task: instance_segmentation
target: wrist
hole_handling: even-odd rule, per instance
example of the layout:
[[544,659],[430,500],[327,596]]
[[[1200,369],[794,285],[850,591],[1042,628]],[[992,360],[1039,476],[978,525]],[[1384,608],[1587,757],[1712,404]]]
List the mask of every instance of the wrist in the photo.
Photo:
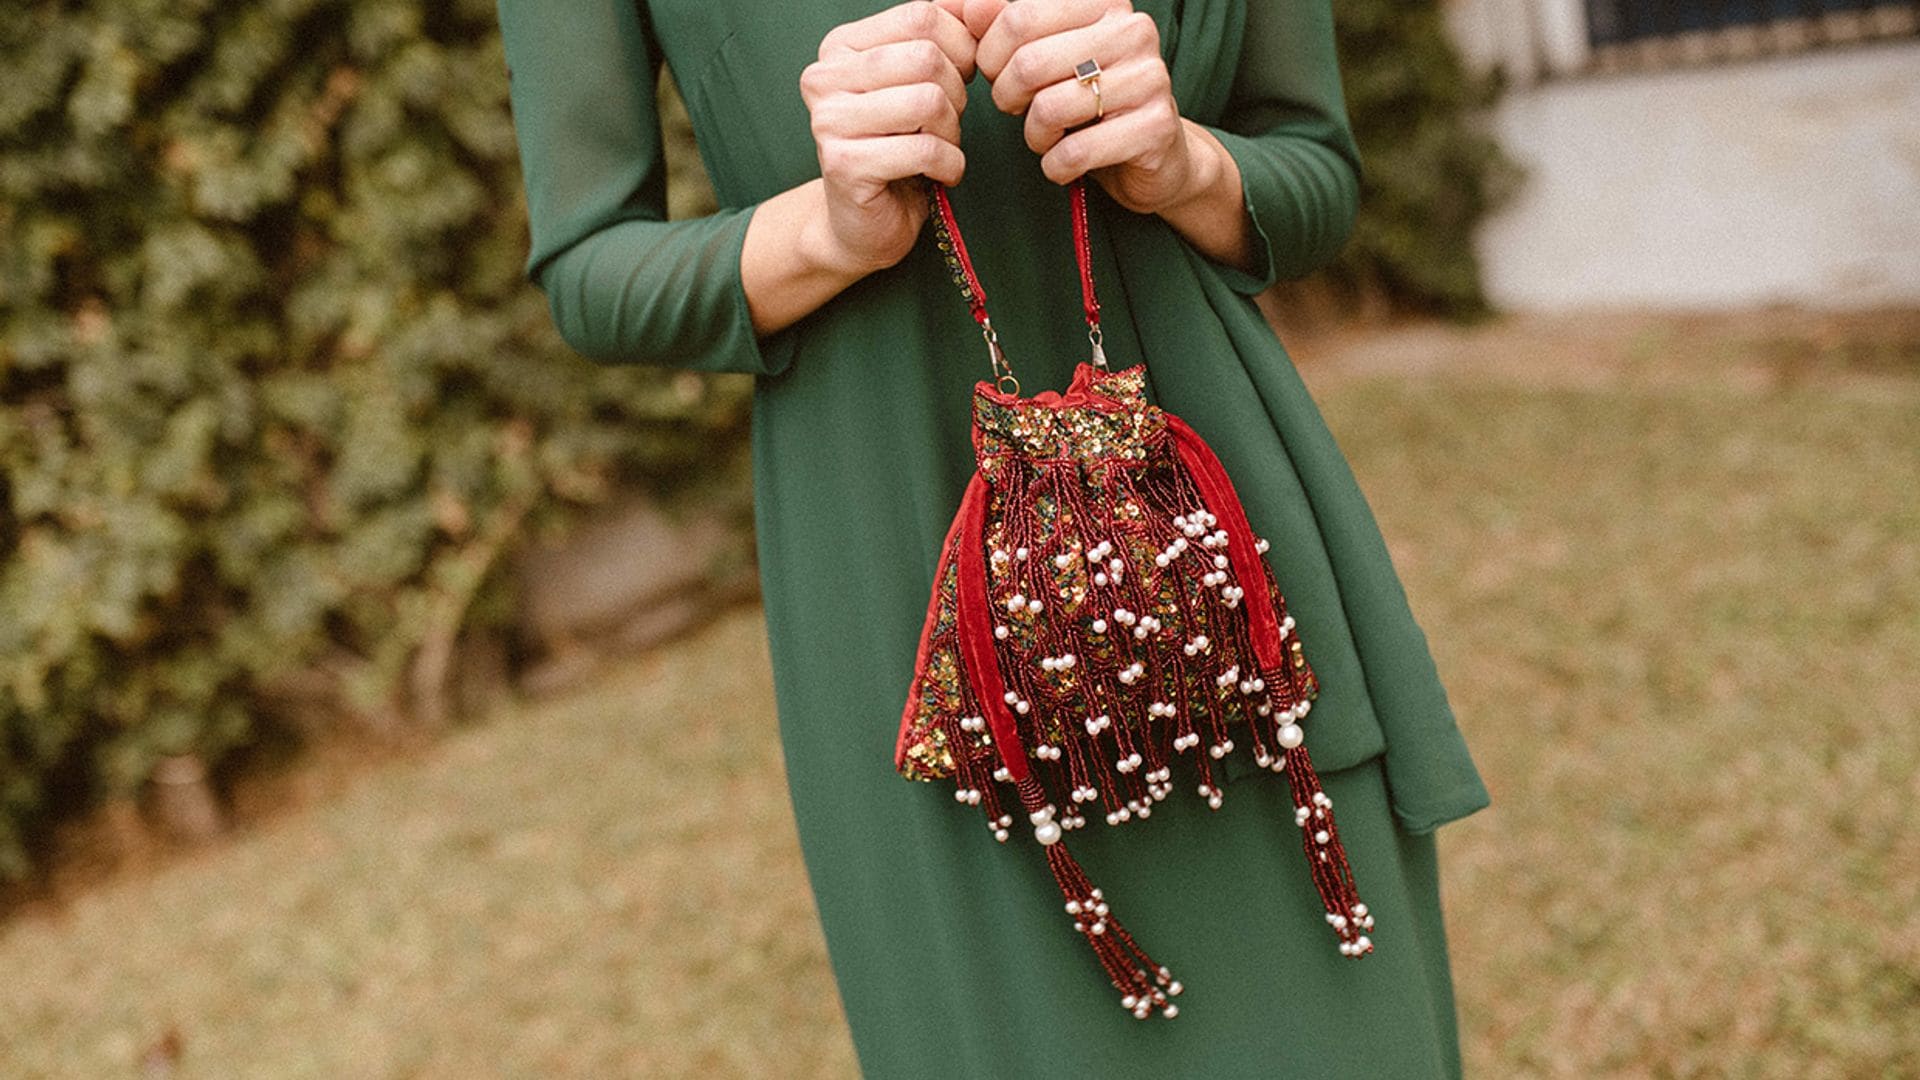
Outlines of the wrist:
[[803,197],[799,212],[799,231],[796,241],[798,261],[805,272],[843,287],[890,265],[854,250],[845,244],[833,227],[823,181],[816,179],[799,189]]
[[1187,181],[1180,192],[1158,211],[1164,215],[1170,211],[1176,213],[1193,206],[1218,202],[1227,186],[1238,187],[1237,171],[1223,145],[1199,124],[1187,118],[1181,118],[1181,125],[1189,167]]

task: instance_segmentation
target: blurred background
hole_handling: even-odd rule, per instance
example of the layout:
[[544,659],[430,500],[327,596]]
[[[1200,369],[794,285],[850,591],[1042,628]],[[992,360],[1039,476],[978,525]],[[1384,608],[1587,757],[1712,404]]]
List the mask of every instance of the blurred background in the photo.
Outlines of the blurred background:
[[[527,237],[492,3],[409,0],[20,0],[0,27],[0,798],[0,1077],[853,1076],[855,1066],[812,913],[785,797],[751,553],[743,379],[589,365],[566,352],[521,271]],[[1468,1075],[1494,1077],[1920,1077],[1920,3],[1861,0],[1335,0],[1349,102],[1368,170],[1361,225],[1337,265],[1263,298],[1372,500],[1495,804],[1439,834]],[[685,114],[667,96],[676,216],[712,208]]]

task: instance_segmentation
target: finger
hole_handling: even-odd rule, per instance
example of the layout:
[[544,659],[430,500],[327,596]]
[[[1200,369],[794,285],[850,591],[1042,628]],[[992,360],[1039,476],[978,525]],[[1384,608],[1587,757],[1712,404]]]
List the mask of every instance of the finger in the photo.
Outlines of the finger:
[[881,88],[870,92],[833,94],[821,100],[812,111],[812,127],[816,140],[835,138],[856,138],[925,132],[958,144],[961,136],[959,114],[945,91],[934,83],[923,82]]
[[911,0],[871,16],[835,27],[822,40],[818,57],[823,60],[844,53],[865,51],[888,43],[917,39],[930,40],[940,47],[964,79],[970,78],[975,68],[975,39],[958,17],[941,5],[930,0]]
[[1159,32],[1151,15],[1137,12],[1107,17],[1094,24],[1046,36],[1017,48],[992,83],[992,96],[997,107],[1010,114],[1021,113],[1040,89],[1059,81],[1072,79],[1076,65],[1086,60],[1095,59],[1104,69],[1141,56],[1159,59]]
[[862,93],[892,86],[931,82],[940,86],[952,102],[956,111],[964,111],[967,94],[964,80],[944,51],[926,38],[882,44],[861,52],[838,53],[829,59],[811,64],[802,72],[801,85],[802,97],[810,107],[830,94],[848,91]]
[[1100,97],[1096,99],[1093,88],[1070,79],[1042,88],[1026,108],[1024,134],[1027,145],[1037,153],[1044,155],[1064,137],[1068,129],[1092,122],[1103,116],[1113,116],[1142,106],[1158,98],[1170,96],[1171,85],[1167,68],[1156,59],[1128,61],[1119,67],[1104,71],[1099,81]]
[[1178,113],[1168,104],[1157,103],[1115,115],[1111,112],[1103,121],[1068,134],[1041,157],[1041,168],[1047,178],[1058,184],[1065,184],[1094,170],[1135,160],[1170,144],[1179,127]]
[[1009,6],[1009,0],[963,0],[962,20],[976,39],[983,37],[987,32],[996,18]]
[[976,53],[980,71],[991,80],[997,80],[1010,57],[1023,45],[1050,35],[1092,24],[1107,14],[1131,11],[1131,5],[1125,0],[1055,0],[1049,3],[1028,1],[1008,4],[997,16],[979,41]]
[[919,133],[858,139],[836,139],[822,144],[819,153],[823,176],[833,183],[857,186],[879,185],[923,174],[950,186],[959,183],[965,169],[964,154],[955,144],[932,134]]

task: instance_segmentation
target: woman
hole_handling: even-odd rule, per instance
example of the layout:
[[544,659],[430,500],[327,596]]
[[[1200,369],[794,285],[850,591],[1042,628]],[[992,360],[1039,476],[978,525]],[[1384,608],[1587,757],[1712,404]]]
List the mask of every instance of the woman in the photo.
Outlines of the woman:
[[[501,0],[533,230],[529,267],[568,342],[593,359],[755,374],[753,444],[759,551],[781,729],[799,834],[862,1069],[872,1077],[1458,1076],[1459,1054],[1432,830],[1489,804],[1365,500],[1286,355],[1251,300],[1275,278],[1306,273],[1336,252],[1353,222],[1358,166],[1340,95],[1328,4],[1319,0],[940,0],[879,9],[861,0],[640,0],[591,4]],[[1105,309],[1105,349],[1119,366],[1146,361],[1154,400],[1192,423],[1226,463],[1271,560],[1323,688],[1306,736],[1376,923],[1370,956],[1341,957],[1305,870],[1286,786],[1240,754],[1224,762],[1231,798],[1220,814],[1177,794],[1146,824],[1076,833],[1074,847],[1147,945],[1187,980],[1178,1020],[1141,1023],[1113,1004],[1038,859],[1003,848],[943,791],[901,781],[892,759],[936,555],[972,468],[967,408],[985,353],[924,226],[923,174],[947,183],[1002,339],[1028,391],[1063,387],[1086,351],[1063,183],[1090,175],[1093,259]],[[664,170],[653,90],[662,60],[675,70],[723,210],[698,220],[664,222]],[[1074,69],[1097,62],[1099,99]]]

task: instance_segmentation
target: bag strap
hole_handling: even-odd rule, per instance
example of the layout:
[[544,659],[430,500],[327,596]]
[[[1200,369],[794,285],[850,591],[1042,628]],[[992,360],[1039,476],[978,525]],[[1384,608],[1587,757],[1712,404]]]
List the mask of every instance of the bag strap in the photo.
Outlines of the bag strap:
[[[1003,392],[1019,395],[1019,384],[999,343],[986,306],[986,295],[973,266],[952,208],[946,185],[932,179],[925,178],[937,245],[988,347],[990,362],[996,382]],[[1106,369],[1099,305],[1093,275],[1084,175],[1067,185],[1075,256],[1078,269],[1085,317],[1092,349],[1091,360],[1095,367]]]

